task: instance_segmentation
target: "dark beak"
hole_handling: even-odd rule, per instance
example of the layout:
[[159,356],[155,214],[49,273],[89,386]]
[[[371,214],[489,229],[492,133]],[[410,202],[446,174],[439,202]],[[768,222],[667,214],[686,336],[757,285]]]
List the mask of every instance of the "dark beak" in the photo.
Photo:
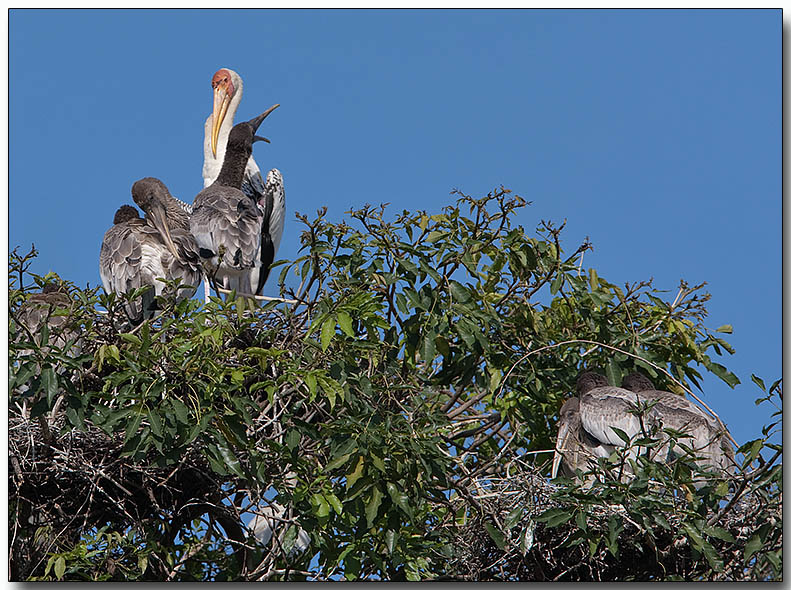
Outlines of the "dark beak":
[[279,103],[274,105],[268,109],[263,113],[255,118],[248,121],[248,124],[252,125],[254,132],[255,132],[266,117],[273,111],[281,105]]

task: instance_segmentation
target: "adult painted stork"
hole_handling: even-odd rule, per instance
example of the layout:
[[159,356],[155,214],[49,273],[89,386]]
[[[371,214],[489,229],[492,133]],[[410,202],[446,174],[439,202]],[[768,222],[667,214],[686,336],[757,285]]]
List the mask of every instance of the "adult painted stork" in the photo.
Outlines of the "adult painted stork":
[[214,181],[194,198],[190,227],[200,249],[200,255],[214,283],[239,294],[256,294],[256,286],[251,283],[259,277],[251,272],[254,268],[261,268],[263,260],[272,258],[273,254],[269,243],[262,244],[262,229],[265,225],[266,208],[262,209],[259,204],[241,190],[246,168],[251,156],[253,142],[267,140],[255,134],[261,123],[280,104],[276,104],[254,119],[234,126],[228,136],[222,167]]
[[655,414],[664,427],[673,429],[685,433],[689,437],[679,438],[681,442],[692,448],[702,464],[716,471],[732,471],[735,467],[733,448],[728,440],[729,434],[723,425],[697,405],[683,397],[667,391],[657,390],[649,378],[640,373],[633,373],[624,378],[622,385],[626,389],[636,393],[638,398],[643,402],[653,403],[649,412]]
[[[258,264],[251,269],[250,283],[254,294],[261,294],[282,237],[285,218],[285,194],[282,174],[276,169],[269,170],[264,182],[259,168],[251,154],[245,164],[244,173],[240,189],[256,202],[262,213],[261,236],[262,247],[260,253]],[[213,99],[213,109],[205,124],[203,177],[205,187],[210,186],[217,178],[220,173],[225,156],[227,142],[243,92],[243,83],[238,73],[227,68],[221,68],[212,77]]]

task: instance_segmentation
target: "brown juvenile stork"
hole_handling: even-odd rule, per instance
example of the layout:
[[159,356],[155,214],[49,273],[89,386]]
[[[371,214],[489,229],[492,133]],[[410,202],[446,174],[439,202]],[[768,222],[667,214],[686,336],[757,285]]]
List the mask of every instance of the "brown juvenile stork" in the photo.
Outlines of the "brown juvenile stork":
[[[217,286],[246,295],[255,294],[253,269],[261,266],[262,246],[262,228],[265,222],[264,213],[256,202],[243,192],[242,187],[246,166],[251,156],[253,142],[267,140],[255,134],[262,121],[280,105],[276,104],[254,119],[235,125],[229,134],[223,164],[217,178],[196,196],[193,203],[193,213],[190,219],[190,228],[198,244],[207,274]],[[271,250],[267,256],[271,259]]]
[[[260,295],[269,274],[269,270],[282,238],[285,219],[285,195],[283,178],[280,171],[274,167],[267,173],[265,182],[255,161],[251,154],[245,163],[240,189],[255,202],[261,213],[261,247],[257,262],[250,270],[249,281],[253,294]],[[213,110],[205,122],[203,178],[205,187],[210,186],[219,176],[225,157],[227,142],[234,123],[234,118],[243,94],[243,83],[238,73],[227,68],[221,68],[212,76],[213,99]]]

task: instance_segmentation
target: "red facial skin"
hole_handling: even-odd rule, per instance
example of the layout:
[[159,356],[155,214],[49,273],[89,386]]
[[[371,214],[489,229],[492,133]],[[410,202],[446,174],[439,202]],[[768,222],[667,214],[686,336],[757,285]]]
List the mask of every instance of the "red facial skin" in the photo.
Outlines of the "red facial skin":
[[214,75],[211,82],[212,88],[216,90],[219,87],[224,87],[227,95],[229,96],[233,96],[235,90],[231,78],[229,71],[225,69],[219,69]]

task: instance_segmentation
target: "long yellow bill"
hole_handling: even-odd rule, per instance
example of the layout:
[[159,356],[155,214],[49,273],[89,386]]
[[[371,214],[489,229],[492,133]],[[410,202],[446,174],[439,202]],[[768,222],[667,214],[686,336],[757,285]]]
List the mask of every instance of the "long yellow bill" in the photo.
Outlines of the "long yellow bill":
[[212,111],[213,120],[211,140],[211,144],[213,156],[216,157],[218,137],[221,125],[226,115],[230,101],[230,97],[223,86],[219,86],[214,90],[213,113]]

